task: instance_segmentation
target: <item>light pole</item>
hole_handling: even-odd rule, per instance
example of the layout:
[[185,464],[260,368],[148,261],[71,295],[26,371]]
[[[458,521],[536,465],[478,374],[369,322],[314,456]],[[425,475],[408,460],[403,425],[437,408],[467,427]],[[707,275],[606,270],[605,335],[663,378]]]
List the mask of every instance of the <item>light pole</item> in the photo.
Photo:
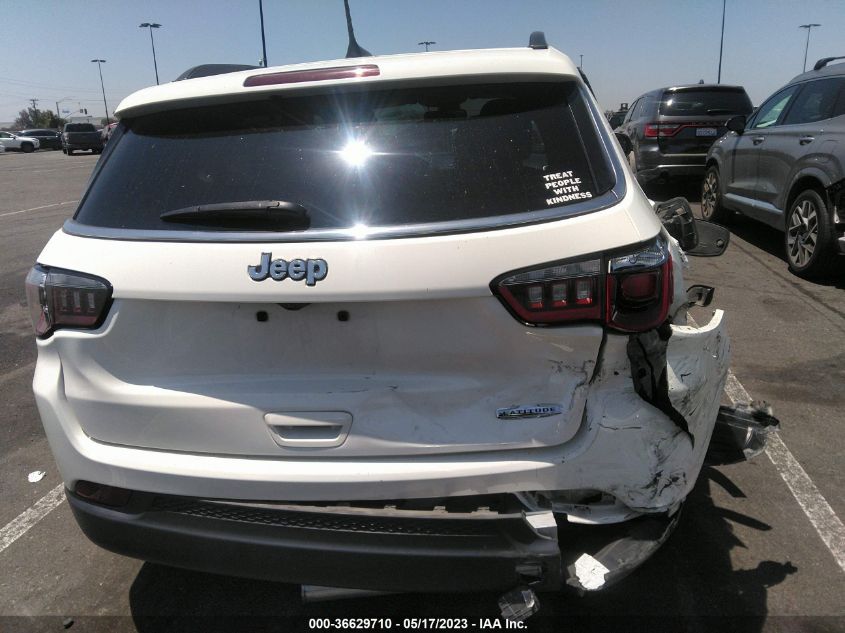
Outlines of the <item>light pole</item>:
[[156,80],[156,84],[159,85],[159,80],[154,42],[153,33],[153,29],[158,29],[163,25],[156,23],[150,23],[146,22],[139,25],[139,28],[149,28],[153,57]]
[[101,82],[101,86],[103,97],[106,116],[106,125],[108,126],[110,123],[108,108],[105,93],[103,80],[101,66],[102,63],[106,63],[106,60],[102,59],[92,59],[91,62],[98,64],[99,73]]
[[807,35],[805,47],[805,51],[803,68],[803,72],[806,72],[806,65],[808,49],[811,29],[814,27],[820,27],[822,24],[811,23],[813,24],[809,24],[799,25],[799,28],[807,28]]
[[429,53],[429,46],[437,43],[434,41],[423,41],[418,43],[418,45],[423,46],[425,46],[425,51]]
[[721,30],[720,49],[718,71],[717,80],[717,84],[721,82],[722,55],[723,55],[724,28],[725,22],[726,4],[726,0],[723,0],[723,10]]

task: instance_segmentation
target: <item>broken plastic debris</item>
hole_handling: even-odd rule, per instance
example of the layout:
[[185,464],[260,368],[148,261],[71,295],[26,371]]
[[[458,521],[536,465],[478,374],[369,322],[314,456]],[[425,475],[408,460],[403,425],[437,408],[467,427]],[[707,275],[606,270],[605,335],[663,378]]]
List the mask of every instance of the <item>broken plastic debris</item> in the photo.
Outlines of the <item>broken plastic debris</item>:
[[504,594],[499,598],[498,603],[502,617],[508,621],[516,622],[525,620],[539,610],[539,601],[533,590],[527,587],[520,587]]
[[557,524],[553,512],[549,511],[526,513],[525,518],[535,531],[541,535],[554,538],[557,534]]
[[28,478],[29,483],[35,483],[41,481],[44,477],[46,475],[45,471],[36,470],[29,473]]
[[578,579],[583,588],[589,590],[595,590],[601,588],[605,582],[605,575],[610,571],[607,567],[587,553],[583,553],[575,562],[575,572]]
[[779,430],[779,420],[773,416],[771,406],[761,401],[755,401],[749,404],[742,403],[733,407],[721,406],[718,415],[706,457],[706,463],[710,465],[724,465],[736,463],[751,459],[765,450],[769,437]]

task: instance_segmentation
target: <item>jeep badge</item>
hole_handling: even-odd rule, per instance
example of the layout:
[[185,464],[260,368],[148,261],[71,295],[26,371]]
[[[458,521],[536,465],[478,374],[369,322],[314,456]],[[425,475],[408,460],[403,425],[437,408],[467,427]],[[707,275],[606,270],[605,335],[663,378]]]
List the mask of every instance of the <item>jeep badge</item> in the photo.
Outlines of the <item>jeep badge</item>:
[[282,281],[287,277],[294,281],[300,281],[304,279],[307,286],[314,286],[317,282],[326,278],[328,271],[328,266],[326,261],[322,259],[294,259],[289,262],[283,259],[271,260],[272,253],[261,253],[261,258],[259,264],[248,266],[248,275],[255,281],[262,281],[270,277],[276,281]]

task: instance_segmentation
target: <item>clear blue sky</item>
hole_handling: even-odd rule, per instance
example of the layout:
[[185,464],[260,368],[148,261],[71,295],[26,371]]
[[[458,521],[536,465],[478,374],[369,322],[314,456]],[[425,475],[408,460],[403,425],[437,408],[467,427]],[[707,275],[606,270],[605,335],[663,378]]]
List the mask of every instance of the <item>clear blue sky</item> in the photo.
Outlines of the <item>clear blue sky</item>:
[[[601,106],[606,110],[662,85],[716,81],[722,1],[714,0],[350,0],[359,43],[376,55],[416,51],[420,40],[435,40],[435,50],[526,45],[531,30],[545,30],[549,43],[571,56],[577,64],[580,54]],[[11,122],[32,96],[40,99],[39,108],[55,109],[55,100],[73,96],[61,108],[74,107],[80,102],[99,118],[104,112],[95,58],[107,59],[103,72],[110,112],[127,94],[155,82],[148,30],[137,28],[141,22],[158,22],[164,26],[154,32],[161,82],[170,81],[187,68],[202,63],[258,63],[261,51],[257,0],[85,0],[0,0],[0,16],[5,27],[0,38],[0,122]],[[797,26],[812,21],[824,25],[812,32],[807,65],[824,56],[845,55],[845,0],[727,0],[722,82],[744,84],[755,105],[801,70],[806,32]],[[264,0],[268,58],[271,65],[344,57],[347,43],[342,0]]]

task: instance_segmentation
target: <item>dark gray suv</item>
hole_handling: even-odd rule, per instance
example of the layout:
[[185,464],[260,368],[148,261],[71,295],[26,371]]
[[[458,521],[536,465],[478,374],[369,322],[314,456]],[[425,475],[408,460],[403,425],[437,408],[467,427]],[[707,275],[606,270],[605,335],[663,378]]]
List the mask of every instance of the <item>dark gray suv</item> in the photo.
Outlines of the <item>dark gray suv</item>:
[[737,86],[695,84],[663,88],[649,92],[638,98],[630,108],[623,122],[615,131],[634,173],[641,184],[660,178],[678,177],[702,177],[705,171],[705,157],[712,143],[726,131],[725,123],[732,115],[749,114],[753,107],[744,88]]
[[829,61],[842,58],[826,58],[818,62],[812,70],[796,77],[762,104],[750,118],[736,117],[727,124],[731,131],[714,144],[707,157],[707,170],[702,189],[702,214],[707,220],[724,221],[730,218],[731,212],[737,212],[770,225],[784,232],[787,261],[791,270],[799,275],[814,276],[830,273],[840,263],[837,255],[845,252],[845,166],[845,62],[828,66]]

